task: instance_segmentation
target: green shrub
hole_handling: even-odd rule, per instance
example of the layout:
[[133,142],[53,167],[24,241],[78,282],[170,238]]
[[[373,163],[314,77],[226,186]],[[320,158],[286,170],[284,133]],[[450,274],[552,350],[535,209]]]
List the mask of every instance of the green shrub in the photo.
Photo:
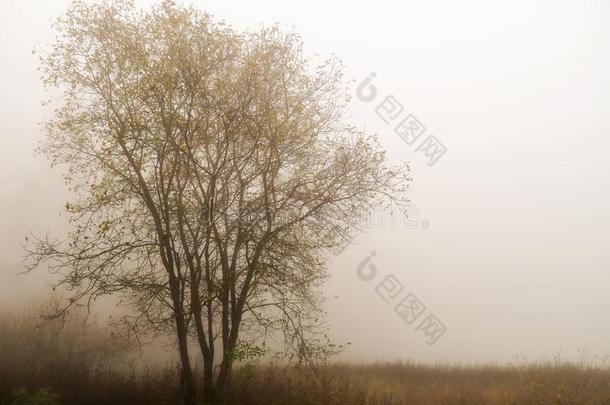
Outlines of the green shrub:
[[60,405],[60,399],[59,395],[55,393],[48,389],[42,389],[32,393],[27,392],[26,390],[21,389],[14,392],[13,400],[9,405]]

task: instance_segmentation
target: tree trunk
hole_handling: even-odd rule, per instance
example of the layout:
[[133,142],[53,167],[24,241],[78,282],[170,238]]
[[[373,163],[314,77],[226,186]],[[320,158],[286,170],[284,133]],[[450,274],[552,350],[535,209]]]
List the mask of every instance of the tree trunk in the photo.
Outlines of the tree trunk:
[[180,317],[182,319],[176,319],[179,350],[181,365],[181,387],[185,405],[194,405],[196,402],[197,393],[196,392],[196,385],[190,363],[190,360],[188,352],[188,344],[186,327],[184,323],[184,319]]
[[190,363],[190,359],[188,351],[188,332],[183,309],[180,299],[180,293],[177,281],[172,272],[169,272],[169,282],[174,309],[173,310],[176,329],[181,366],[181,388],[185,405],[195,405],[197,394],[196,391],[196,385]]
[[232,368],[232,359],[227,356],[223,360],[218,377],[214,391],[214,405],[223,404],[226,397],[227,390],[229,386]]
[[203,392],[205,404],[213,405],[215,400],[215,393],[214,380],[213,376],[214,368],[213,359],[209,356],[204,355],[204,359]]
[[234,352],[237,341],[237,332],[239,328],[237,324],[240,320],[233,320],[237,322],[232,330],[227,340],[227,347],[224,348],[222,364],[221,365],[215,389],[215,397],[216,403],[221,403],[225,400],[226,392],[231,382],[232,368],[234,357]]

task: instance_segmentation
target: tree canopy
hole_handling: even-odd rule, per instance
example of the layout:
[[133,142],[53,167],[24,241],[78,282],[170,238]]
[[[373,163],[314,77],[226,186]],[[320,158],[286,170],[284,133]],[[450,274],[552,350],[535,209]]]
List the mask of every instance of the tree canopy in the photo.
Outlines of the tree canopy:
[[188,346],[193,336],[204,365],[204,395],[207,401],[217,397],[229,380],[232,363],[239,348],[261,342],[269,335],[282,332],[287,350],[303,358],[314,354],[311,333],[320,323],[321,296],[318,288],[326,276],[327,251],[347,236],[359,215],[385,202],[403,204],[409,181],[407,167],[388,168],[383,151],[374,139],[346,124],[343,111],[349,99],[341,64],[335,57],[316,64],[305,55],[300,37],[273,27],[243,33],[199,11],[167,1],[146,11],[139,10],[129,1],[115,1],[92,5],[77,1],[55,24],[59,36],[49,51],[41,57],[44,84],[60,95],[53,118],[45,124],[46,137],[41,149],[53,164],[65,165],[66,179],[77,198],[65,205],[73,227],[67,239],[40,238],[30,249],[33,268],[42,263],[60,276],[60,285],[72,293],[69,305],[115,293],[134,308],[133,327],[157,331],[173,331],[177,337],[186,403],[193,402],[196,392]]

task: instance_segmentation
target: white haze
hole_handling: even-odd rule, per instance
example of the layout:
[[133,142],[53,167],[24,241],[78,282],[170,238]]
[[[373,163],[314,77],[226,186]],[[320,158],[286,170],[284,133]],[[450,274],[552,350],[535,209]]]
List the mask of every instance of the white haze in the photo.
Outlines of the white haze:
[[[512,362],[520,355],[531,361],[549,360],[559,353],[565,359],[610,355],[610,162],[610,3],[602,1],[406,1],[346,2],[226,1],[197,1],[195,5],[241,29],[276,23],[302,34],[308,53],[337,54],[347,66],[347,77],[359,82],[374,71],[379,97],[393,95],[447,146],[447,153],[433,166],[428,166],[423,155],[404,143],[374,112],[375,103],[365,103],[354,97],[350,107],[350,122],[379,136],[392,161],[411,161],[414,181],[411,198],[420,211],[416,221],[429,221],[428,229],[378,227],[358,236],[355,243],[329,262],[331,278],[325,290],[332,339],[340,343],[352,342],[341,360],[411,360],[429,362]],[[33,153],[41,134],[37,124],[48,112],[40,104],[43,93],[32,49],[52,42],[51,21],[68,7],[69,1],[3,0],[0,6],[0,230],[0,306],[16,308],[48,292],[48,276],[41,272],[27,276],[15,276],[23,269],[20,244],[29,232],[60,234],[66,227],[60,214],[68,196],[59,171],[50,169],[45,159]],[[390,273],[415,295],[447,326],[447,333],[430,347],[423,334],[403,322],[375,292],[375,281],[365,283],[356,276],[356,267],[373,251],[379,278]]]

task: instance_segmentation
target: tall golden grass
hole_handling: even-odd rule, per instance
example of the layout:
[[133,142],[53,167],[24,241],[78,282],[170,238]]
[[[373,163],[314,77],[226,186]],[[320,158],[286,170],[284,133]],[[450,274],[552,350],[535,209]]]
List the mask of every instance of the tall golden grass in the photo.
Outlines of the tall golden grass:
[[[573,364],[558,361],[552,364],[536,364],[513,366],[480,366],[476,367],[432,366],[404,363],[369,364],[365,365],[332,363],[306,368],[270,364],[262,365],[242,364],[236,370],[226,403],[234,405],[356,405],[441,404],[445,405],[510,404],[564,404],[585,405],[610,404],[610,368],[585,362]],[[101,404],[179,404],[178,372],[176,367],[145,369],[123,361],[131,355],[130,347],[104,327],[84,326],[81,316],[65,321],[42,322],[34,310],[17,315],[0,315],[0,404],[17,404],[26,392],[35,393],[42,389],[57,395],[62,405]]]

